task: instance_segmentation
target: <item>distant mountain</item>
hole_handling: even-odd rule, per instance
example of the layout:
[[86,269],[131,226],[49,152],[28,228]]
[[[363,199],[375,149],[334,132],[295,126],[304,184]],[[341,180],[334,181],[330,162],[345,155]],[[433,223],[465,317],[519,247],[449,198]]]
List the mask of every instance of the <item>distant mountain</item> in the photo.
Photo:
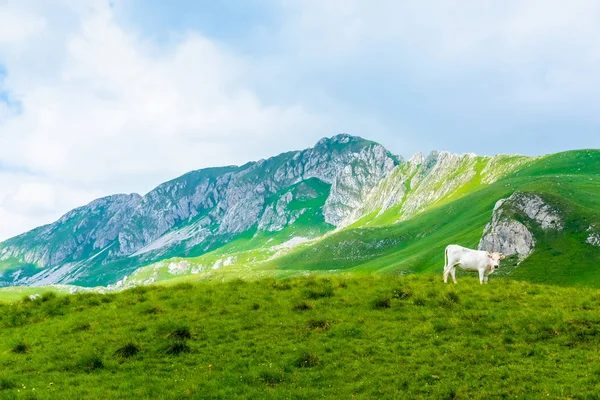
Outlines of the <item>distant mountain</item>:
[[[237,166],[204,169],[191,172],[157,187],[146,195],[116,195],[103,198],[69,212],[55,223],[35,229],[0,244],[1,272],[0,285],[42,285],[56,283],[75,283],[85,285],[107,284],[136,269],[139,265],[174,255],[183,256],[199,255],[224,245],[242,234],[277,231],[297,223],[304,235],[317,236],[343,223],[364,201],[372,189],[402,161],[379,144],[342,133],[330,139],[322,139],[311,149],[285,153],[268,159]],[[310,220],[310,224],[300,224],[304,220]]]
[[495,276],[509,275],[517,278],[558,283],[584,283],[600,286],[600,187],[600,150],[582,150],[540,157],[502,155],[490,157],[435,151],[426,156],[418,153],[406,161],[390,153],[381,144],[344,134],[321,140],[313,147],[238,166],[196,170],[159,186],[145,195],[113,195],[71,211],[55,222],[0,243],[0,286],[21,285],[35,286],[62,283],[89,286],[107,285],[117,288],[171,279],[275,275],[284,276],[310,271],[351,271],[407,273],[442,270],[444,246],[451,243],[506,253],[509,257]]

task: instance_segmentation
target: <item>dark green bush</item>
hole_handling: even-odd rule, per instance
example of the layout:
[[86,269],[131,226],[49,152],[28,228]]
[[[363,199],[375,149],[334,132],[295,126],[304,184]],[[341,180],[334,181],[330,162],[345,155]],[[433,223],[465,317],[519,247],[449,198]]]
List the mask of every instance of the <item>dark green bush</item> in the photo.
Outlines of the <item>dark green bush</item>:
[[382,309],[391,308],[392,304],[391,298],[386,296],[385,297],[381,297],[374,300],[373,304],[373,308],[376,309]]
[[294,364],[296,367],[301,368],[311,368],[316,366],[320,364],[320,360],[319,359],[314,353],[308,352],[304,352],[297,358]]
[[137,344],[133,342],[129,342],[115,351],[114,354],[117,356],[124,358],[128,358],[132,357],[136,355],[140,352],[140,348]]

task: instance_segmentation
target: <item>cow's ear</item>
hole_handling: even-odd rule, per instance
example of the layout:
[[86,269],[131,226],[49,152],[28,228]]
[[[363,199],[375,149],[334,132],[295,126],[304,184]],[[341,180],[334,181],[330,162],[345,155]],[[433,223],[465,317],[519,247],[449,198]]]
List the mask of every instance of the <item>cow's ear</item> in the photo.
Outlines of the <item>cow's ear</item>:
[[491,253],[487,253],[487,257],[491,259],[492,259],[492,254]]

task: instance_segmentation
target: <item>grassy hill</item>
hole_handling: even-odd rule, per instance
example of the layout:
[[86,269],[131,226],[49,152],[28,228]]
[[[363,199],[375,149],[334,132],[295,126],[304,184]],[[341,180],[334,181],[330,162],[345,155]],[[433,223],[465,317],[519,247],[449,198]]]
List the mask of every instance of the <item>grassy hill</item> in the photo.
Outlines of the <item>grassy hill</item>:
[[560,287],[493,278],[488,285],[480,286],[473,277],[461,277],[457,286],[441,284],[441,276],[425,274],[407,276],[338,274],[330,278],[298,277],[289,279],[231,280],[225,283],[209,282],[141,287],[115,294],[44,295],[39,300],[0,304],[0,398],[262,398],[501,398],[595,398],[600,391],[600,358],[596,350],[600,344],[600,292],[596,289]]
[[[212,252],[199,257],[186,259],[176,258],[143,268],[131,276],[132,281],[143,282],[150,276],[156,276],[159,280],[175,278],[182,281],[182,274],[168,273],[168,265],[184,261],[189,263],[188,272],[195,269],[200,272],[188,280],[241,277],[254,279],[261,276],[290,276],[312,271],[342,271],[362,274],[383,273],[405,274],[414,273],[441,273],[443,262],[443,250],[450,242],[476,249],[496,202],[517,192],[537,194],[559,212],[565,225],[559,232],[544,231],[534,224],[527,224],[536,238],[535,252],[517,266],[517,257],[506,259],[496,275],[532,282],[600,287],[600,247],[585,242],[593,225],[600,231],[600,150],[581,150],[555,154],[520,163],[519,167],[491,184],[482,183],[481,176],[474,174],[471,179],[414,216],[397,222],[402,215],[402,203],[386,210],[376,210],[350,226],[325,235],[321,238],[282,250],[281,245],[288,241],[303,236],[301,231],[288,228],[270,235],[248,235]],[[427,194],[436,188],[411,188],[405,197],[410,198],[410,190]],[[400,178],[392,176],[391,181],[382,183],[382,190]],[[500,158],[499,169],[511,157]],[[443,185],[444,178],[437,178],[432,184]],[[481,172],[481,159],[473,162]],[[215,264],[226,259],[227,265]]]

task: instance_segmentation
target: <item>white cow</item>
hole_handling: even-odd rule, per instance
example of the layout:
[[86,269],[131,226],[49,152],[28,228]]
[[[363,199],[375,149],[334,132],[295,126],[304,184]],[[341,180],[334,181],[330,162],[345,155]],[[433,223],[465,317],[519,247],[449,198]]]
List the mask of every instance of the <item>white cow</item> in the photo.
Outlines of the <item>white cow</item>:
[[470,271],[477,271],[479,274],[480,284],[484,283],[488,284],[488,275],[494,272],[499,266],[499,261],[505,258],[502,253],[495,252],[491,253],[486,251],[473,250],[457,245],[448,245],[445,250],[444,283],[447,283],[448,276],[450,273],[455,284],[457,284],[455,274],[456,270],[456,266],[460,266],[463,270]]

